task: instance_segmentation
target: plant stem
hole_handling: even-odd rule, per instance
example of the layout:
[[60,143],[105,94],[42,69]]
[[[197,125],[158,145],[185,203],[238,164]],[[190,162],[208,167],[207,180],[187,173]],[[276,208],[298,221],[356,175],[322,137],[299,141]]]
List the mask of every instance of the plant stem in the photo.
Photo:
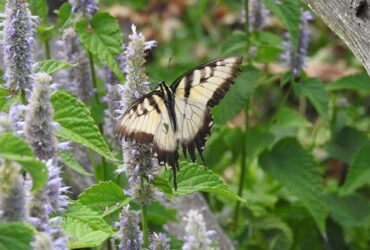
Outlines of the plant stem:
[[144,248],[148,248],[149,244],[148,229],[147,213],[147,209],[146,205],[142,205],[142,227],[144,243]]
[[44,41],[44,46],[46,59],[49,59],[47,60],[51,59],[50,51],[49,40],[50,39],[48,39]]
[[246,46],[247,60],[248,64],[251,64],[251,59],[249,55],[250,45],[250,39],[249,22],[249,0],[245,0],[245,6],[244,4],[245,12],[245,28],[244,26],[246,38],[245,43],[246,41]]

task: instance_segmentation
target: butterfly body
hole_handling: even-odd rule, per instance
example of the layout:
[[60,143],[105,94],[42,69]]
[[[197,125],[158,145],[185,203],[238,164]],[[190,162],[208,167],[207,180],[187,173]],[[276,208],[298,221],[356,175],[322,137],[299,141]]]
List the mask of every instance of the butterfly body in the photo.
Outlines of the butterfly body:
[[117,127],[117,132],[127,140],[132,140],[138,143],[148,144],[152,144],[152,150],[160,165],[170,165],[174,174],[174,185],[176,189],[176,172],[178,170],[178,146],[181,145],[184,156],[186,157],[188,153],[192,161],[196,161],[196,149],[204,162],[202,154],[207,138],[210,134],[213,123],[212,116],[210,112],[210,108],[216,106],[225,95],[233,83],[233,80],[239,72],[242,61],[242,57],[238,56],[221,58],[201,65],[181,76],[169,87],[163,82],[160,83],[159,88],[149,93],[135,102],[122,116],[119,121]]

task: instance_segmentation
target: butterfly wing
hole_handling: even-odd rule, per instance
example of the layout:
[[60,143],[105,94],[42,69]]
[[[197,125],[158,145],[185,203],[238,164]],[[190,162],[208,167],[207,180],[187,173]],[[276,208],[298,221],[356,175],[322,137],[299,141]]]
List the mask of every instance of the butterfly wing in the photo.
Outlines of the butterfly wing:
[[161,165],[167,163],[172,166],[177,166],[178,155],[177,151],[178,147],[177,139],[171,124],[167,108],[161,92],[157,91],[154,91],[145,96],[132,105],[123,115],[120,119],[117,125],[117,130],[118,134],[128,140],[134,141],[138,143],[147,144],[153,144],[153,151]]
[[178,78],[171,87],[174,95],[175,103],[176,121],[178,129],[176,135],[183,148],[184,156],[188,151],[192,161],[195,161],[195,149],[197,149],[203,160],[202,152],[204,148],[207,137],[210,133],[213,123],[210,108],[218,104],[225,95],[233,83],[234,79],[240,71],[240,66],[242,62],[242,57],[238,56],[232,57],[220,58],[197,67]]

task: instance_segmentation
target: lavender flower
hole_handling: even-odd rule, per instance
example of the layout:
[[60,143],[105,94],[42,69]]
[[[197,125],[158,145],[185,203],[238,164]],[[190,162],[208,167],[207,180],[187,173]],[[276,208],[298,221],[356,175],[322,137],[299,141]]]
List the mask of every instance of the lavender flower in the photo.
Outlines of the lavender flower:
[[118,229],[118,233],[115,238],[119,241],[119,250],[136,250],[140,249],[143,242],[143,236],[138,225],[140,221],[140,211],[133,211],[130,207],[130,205],[126,205],[121,211],[119,217],[120,221],[115,224]]
[[282,61],[284,66],[288,67],[295,77],[299,76],[305,66],[306,62],[306,56],[309,42],[308,23],[309,20],[312,20],[313,17],[310,11],[302,11],[301,14],[300,32],[299,39],[298,49],[296,52],[294,49],[289,34],[286,34],[286,41],[282,43],[285,49],[281,56]]
[[23,221],[27,218],[26,201],[24,189],[22,176],[18,173],[19,169],[19,166],[12,162],[6,161],[1,162],[0,158],[0,222]]
[[40,232],[36,233],[33,240],[31,244],[32,250],[45,250],[56,249],[53,247],[53,243],[51,238],[48,234]]
[[211,230],[207,231],[203,215],[197,210],[191,209],[183,219],[186,223],[185,229],[186,235],[184,238],[184,244],[182,248],[184,250],[213,250],[220,249],[219,244],[216,240],[216,232]]
[[95,91],[92,82],[91,78],[89,61],[86,54],[81,47],[80,39],[75,31],[71,28],[67,28],[63,33],[62,40],[58,41],[58,46],[60,47],[61,51],[60,55],[62,59],[76,65],[68,70],[64,71],[64,76],[65,80],[63,86],[64,88],[72,93],[85,103],[89,103],[94,95]]
[[12,92],[16,92],[19,90],[29,90],[32,85],[32,80],[31,76],[33,59],[32,58],[32,52],[33,36],[35,32],[36,20],[31,14],[29,10],[27,1],[21,0],[7,0],[3,24],[3,41],[4,59],[5,71],[4,78],[6,81],[6,87]]
[[29,106],[28,110],[26,114],[25,125],[26,138],[33,149],[34,153],[39,159],[46,160],[53,158],[55,155],[57,147],[57,141],[53,132],[52,121],[52,107],[50,101],[50,84],[52,80],[51,76],[46,73],[38,73],[35,78],[36,84],[31,94],[29,102]]
[[70,5],[71,4],[73,13],[81,14],[90,21],[91,18],[99,9],[97,2],[97,0],[69,0]]
[[[155,159],[151,157],[151,148],[147,145],[142,145],[130,142],[123,141],[122,146],[124,162],[124,168],[118,169],[117,172],[125,171],[130,183],[130,189],[127,193],[131,194],[134,201],[140,204],[147,204],[151,202],[156,195],[155,193],[155,187],[148,183],[142,185],[145,179],[151,181],[158,169],[158,165]],[[142,33],[137,33],[135,25],[132,25],[132,33],[129,37],[130,41],[125,52],[127,59],[127,65],[125,69],[126,75],[126,81],[124,86],[119,90],[122,97],[120,112],[127,110],[136,100],[150,91],[148,84],[147,85],[148,79],[145,73],[144,62],[145,64],[145,54],[146,50],[152,48],[157,43],[154,41],[150,41],[146,42]]]
[[158,233],[153,233],[153,234],[150,238],[150,244],[149,249],[152,250],[169,250],[170,248],[170,240],[165,234],[161,233],[157,234]]
[[[268,16],[270,12],[268,9],[266,9],[262,1],[263,0],[250,0],[248,5],[249,9],[248,18],[249,20],[248,24],[250,32],[251,31],[261,31],[268,22]],[[245,9],[244,7],[242,10],[241,8],[241,18],[240,22],[245,24],[246,20]]]

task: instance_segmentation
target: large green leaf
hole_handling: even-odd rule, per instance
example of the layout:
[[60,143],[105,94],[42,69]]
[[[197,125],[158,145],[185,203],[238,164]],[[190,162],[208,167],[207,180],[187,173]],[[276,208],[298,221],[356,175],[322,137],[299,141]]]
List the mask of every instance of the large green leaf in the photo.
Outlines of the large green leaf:
[[60,70],[69,68],[73,66],[74,65],[63,61],[55,60],[43,60],[45,61],[38,62],[35,69],[34,68],[34,72],[45,72],[49,74],[51,74],[55,72]]
[[304,117],[299,114],[299,113],[292,109],[287,107],[281,107],[276,114],[274,118],[275,122],[278,126],[291,127],[306,127],[311,125],[309,121]]
[[113,182],[111,180],[106,182],[101,182],[90,187],[85,190],[79,197],[77,201],[81,204],[84,205],[90,209],[95,211],[100,214],[104,214],[104,216],[117,210],[121,208],[125,205],[130,201],[124,194],[123,189]]
[[0,111],[2,111],[3,107],[7,101],[8,91],[7,89],[2,86],[0,86]]
[[231,88],[219,105],[214,108],[213,111],[215,121],[222,124],[226,122],[232,118],[240,111],[244,108],[247,101],[253,94],[257,86],[257,81],[259,77],[259,71],[252,67],[246,66],[248,67],[243,67],[241,73],[235,81],[235,83]]
[[178,187],[174,194],[177,195],[185,195],[200,191],[205,192],[213,193],[227,198],[240,201],[245,202],[245,200],[241,198],[236,194],[226,185],[223,182],[220,178],[209,169],[203,166],[196,163],[189,163],[184,161],[180,163],[180,170],[177,174],[177,183]]
[[18,137],[10,133],[4,133],[0,135],[0,156],[6,159],[14,161],[20,164],[26,171],[30,173],[33,182],[32,191],[35,191],[43,187],[47,181],[48,175],[47,169],[44,164],[34,158],[32,150],[25,141]]
[[102,245],[110,236],[110,234],[101,230],[96,230],[92,228],[90,224],[84,222],[76,218],[67,217],[63,220],[62,225],[63,231],[69,236],[69,240],[68,245],[69,249],[81,248],[98,247]]
[[77,161],[74,156],[72,152],[68,151],[64,151],[59,153],[60,159],[65,165],[77,172],[83,175],[91,176],[92,174],[86,171]]
[[225,56],[227,55],[240,54],[244,54],[246,50],[245,33],[245,32],[238,30],[239,31],[234,31],[231,35],[226,38],[222,48],[221,50],[221,54]]
[[370,143],[368,136],[366,133],[355,128],[349,127],[345,127],[340,130],[336,135],[335,133],[333,140],[329,142],[327,146],[327,150],[330,156],[345,162],[350,163],[356,151],[362,146],[366,144]]
[[83,46],[89,51],[101,60],[105,62],[119,78],[123,81],[124,77],[122,73],[116,60],[116,56],[122,51],[122,40],[120,28],[116,18],[111,16],[107,13],[98,13],[94,15],[90,26],[86,20],[81,21],[76,24],[76,29],[80,36]]
[[0,250],[31,250],[31,243],[34,234],[36,230],[30,225],[25,223],[19,222],[9,222],[5,223],[0,223]]
[[353,75],[352,75],[341,78],[337,80],[326,85],[326,91],[345,90],[355,90],[360,92],[364,91],[369,92],[370,90],[370,78],[367,73],[361,73]]
[[49,10],[48,5],[46,0],[30,0],[28,5],[30,10],[32,14],[33,15],[38,16],[42,19],[46,19],[45,18],[47,15]]
[[154,203],[149,204],[147,208],[148,214],[148,219],[153,222],[159,225],[163,225],[165,223],[169,221],[173,221],[172,222],[176,221],[176,210],[172,209],[169,209],[162,205],[158,202],[154,202]]
[[284,0],[280,2],[282,3],[278,3],[274,0],[264,0],[266,7],[272,11],[280,20],[287,29],[290,35],[293,46],[293,48],[297,51],[299,43],[300,29],[300,22],[301,18],[300,13],[301,9],[301,5],[300,1],[294,0]]
[[360,226],[365,224],[370,221],[370,207],[368,201],[360,196],[354,195],[343,197],[338,197],[334,195],[328,195],[324,197],[325,204],[329,210],[332,218],[340,224],[344,226]]
[[58,136],[81,144],[91,149],[101,155],[113,161],[117,161],[110,151],[104,139],[94,121],[87,107],[68,92],[58,91],[51,96],[51,101],[54,107],[54,121],[58,122],[61,127],[56,131]]
[[361,147],[355,154],[350,167],[344,184],[340,190],[340,194],[343,195],[349,194],[365,184],[370,184],[370,145],[368,144]]
[[327,211],[321,199],[323,193],[322,178],[320,173],[318,164],[314,160],[311,154],[310,154],[300,145],[296,139],[292,138],[285,138],[280,141],[269,151],[265,151],[260,157],[259,161],[262,168],[278,180],[290,191],[298,197],[302,201],[316,221],[321,232],[325,233],[325,220],[327,215]]
[[307,97],[310,101],[322,119],[327,122],[328,120],[328,114],[329,100],[323,84],[316,78],[309,78],[304,80],[300,83],[294,85],[294,89],[297,93]]

